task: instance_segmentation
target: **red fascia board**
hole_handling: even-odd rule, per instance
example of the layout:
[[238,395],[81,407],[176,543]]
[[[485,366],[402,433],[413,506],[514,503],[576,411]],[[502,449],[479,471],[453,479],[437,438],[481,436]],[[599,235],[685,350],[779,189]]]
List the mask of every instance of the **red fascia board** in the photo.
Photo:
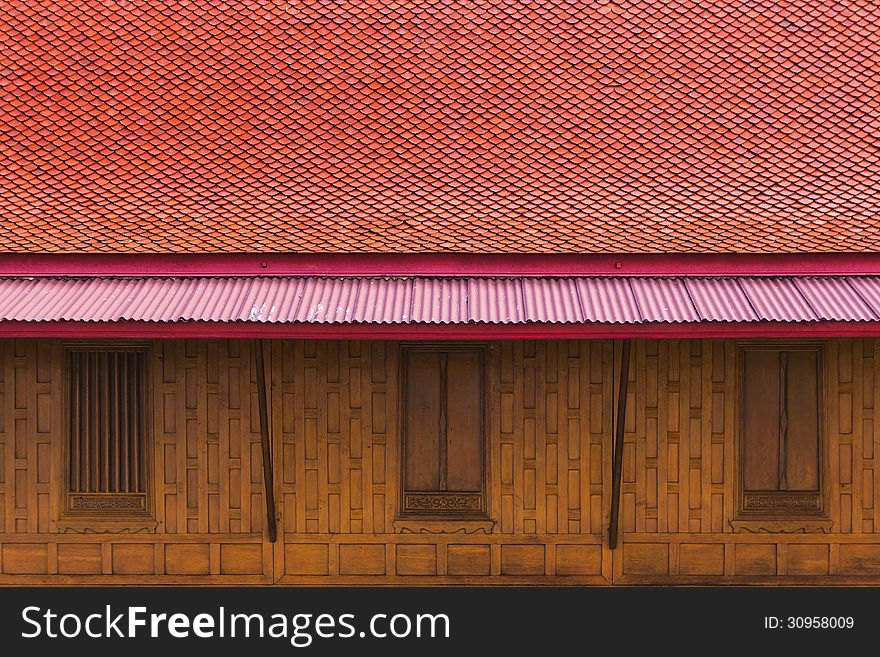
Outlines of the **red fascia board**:
[[244,254],[32,254],[9,253],[0,255],[0,276],[276,276],[542,276],[721,276],[880,275],[880,253],[798,254],[595,254],[572,255],[545,254]]
[[785,338],[880,337],[880,322],[749,322],[737,323],[707,322],[632,324],[447,324],[443,325],[387,324],[298,324],[235,322],[79,322],[71,321],[49,322],[8,322],[0,322],[0,338],[85,338],[100,339],[123,338],[267,338],[395,340],[577,339],[641,338],[646,339],[682,338]]

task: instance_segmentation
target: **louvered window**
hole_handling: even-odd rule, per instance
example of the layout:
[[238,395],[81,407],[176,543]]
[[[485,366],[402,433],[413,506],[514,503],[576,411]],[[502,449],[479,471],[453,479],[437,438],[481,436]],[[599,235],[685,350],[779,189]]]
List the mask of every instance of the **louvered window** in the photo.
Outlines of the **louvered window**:
[[148,484],[148,426],[146,377],[147,355],[144,349],[106,349],[76,348],[67,350],[68,457],[67,462],[67,511],[71,513],[95,514],[146,513]]

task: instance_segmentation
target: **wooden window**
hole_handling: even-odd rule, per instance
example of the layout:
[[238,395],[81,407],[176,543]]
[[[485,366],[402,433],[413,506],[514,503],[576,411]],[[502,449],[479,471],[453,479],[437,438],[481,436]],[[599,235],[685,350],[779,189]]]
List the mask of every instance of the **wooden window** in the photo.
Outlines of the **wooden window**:
[[484,384],[485,348],[470,346],[409,346],[402,347],[402,440],[403,466],[402,515],[445,516],[485,516],[485,388]]
[[68,435],[66,455],[66,513],[74,515],[99,515],[144,514],[148,513],[149,429],[146,381],[147,355],[143,348],[106,348],[73,347],[66,350],[66,396],[68,408]]
[[796,346],[744,346],[741,350],[740,435],[741,513],[745,515],[819,515],[822,511],[821,481],[822,447],[822,397],[821,390],[822,352],[819,346],[800,345]]

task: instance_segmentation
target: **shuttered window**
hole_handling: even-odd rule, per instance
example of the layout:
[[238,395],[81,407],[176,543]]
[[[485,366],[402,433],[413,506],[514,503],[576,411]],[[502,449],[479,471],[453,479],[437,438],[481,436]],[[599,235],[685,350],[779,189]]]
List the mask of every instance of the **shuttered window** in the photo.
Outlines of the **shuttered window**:
[[484,491],[485,399],[484,379],[485,349],[481,347],[443,347],[405,346],[402,350],[402,429],[403,473],[402,514],[450,516],[454,515],[485,515]]
[[148,468],[148,426],[146,376],[146,353],[144,349],[104,350],[84,348],[67,350],[67,399],[69,414],[67,461],[67,511],[74,513],[143,513],[147,512]]
[[746,514],[819,514],[822,509],[821,486],[821,464],[822,426],[821,381],[822,351],[817,345],[781,348],[747,347],[741,350],[741,411],[740,415],[741,497],[741,511]]

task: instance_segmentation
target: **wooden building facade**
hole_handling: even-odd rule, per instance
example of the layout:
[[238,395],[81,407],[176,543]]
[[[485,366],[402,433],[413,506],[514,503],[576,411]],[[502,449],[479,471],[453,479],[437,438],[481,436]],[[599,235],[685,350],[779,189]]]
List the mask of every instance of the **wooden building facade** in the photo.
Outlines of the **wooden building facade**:
[[[578,584],[880,584],[880,340],[867,337],[794,339],[632,339],[629,359],[618,492],[614,490],[614,446],[624,340],[574,339],[423,342],[289,339],[211,339],[77,340],[30,338],[0,340],[0,584],[151,583],[226,584]],[[264,350],[271,469],[264,470],[256,348]],[[265,476],[269,472],[278,535],[273,542],[268,521]],[[609,532],[614,504],[620,504],[617,545]]]
[[86,3],[7,2],[1,113],[4,127],[0,171],[0,584],[111,583],[272,584],[880,584],[880,361],[880,259],[877,38],[880,4],[737,0],[709,3],[447,2],[440,13],[430,3],[218,3],[207,0]]

